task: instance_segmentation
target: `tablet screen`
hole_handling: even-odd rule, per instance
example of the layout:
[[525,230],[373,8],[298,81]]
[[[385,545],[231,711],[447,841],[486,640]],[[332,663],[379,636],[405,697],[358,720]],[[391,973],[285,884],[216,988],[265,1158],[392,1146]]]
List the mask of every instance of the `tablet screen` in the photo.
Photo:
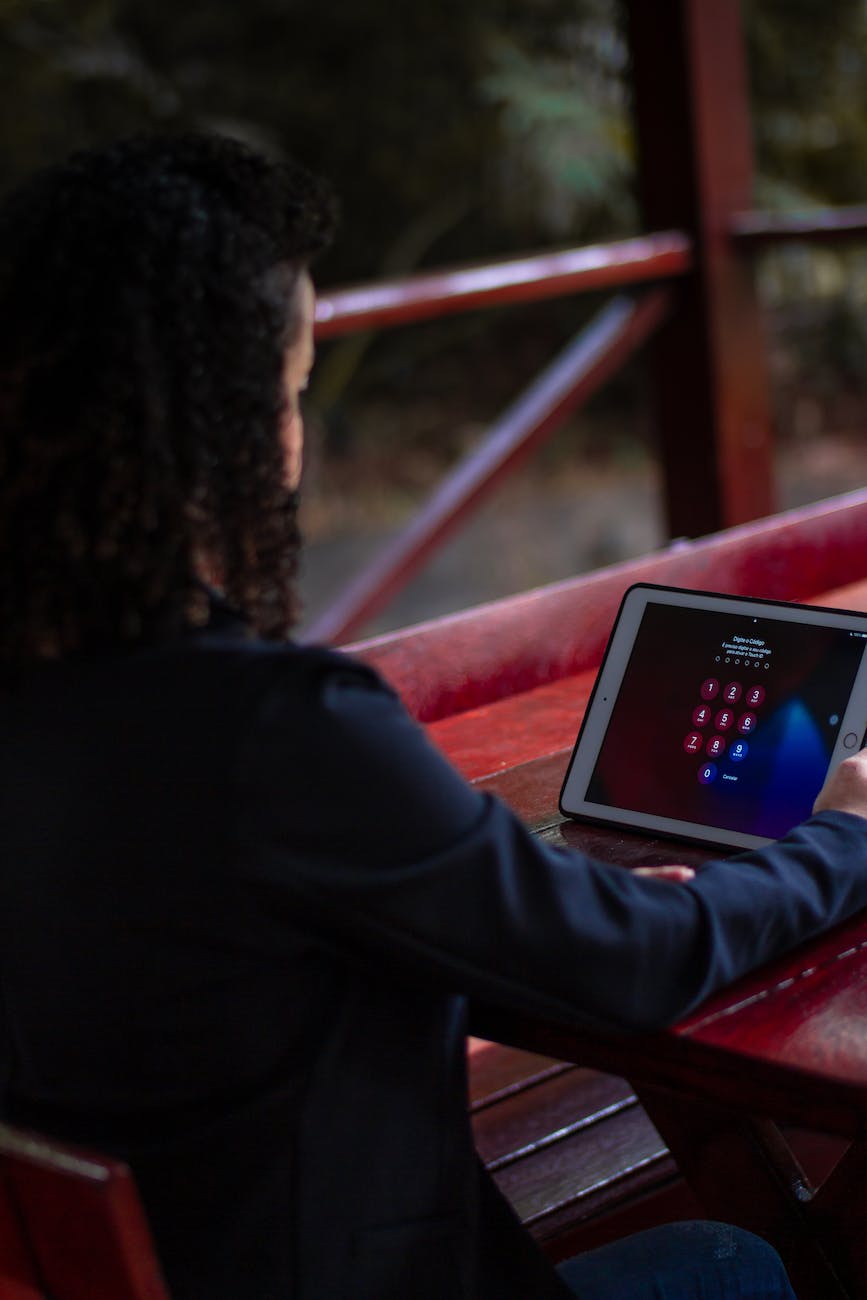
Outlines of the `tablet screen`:
[[[834,755],[842,745],[841,731],[867,648],[867,623],[851,615],[848,627],[831,624],[793,617],[798,607],[789,609],[785,618],[736,600],[725,610],[655,602],[651,596],[644,606],[612,702],[604,696],[595,705],[608,716],[582,780],[582,804],[600,811],[617,809],[677,823],[669,829],[698,835],[702,827],[735,833],[730,840],[737,845],[778,837],[809,815]],[[854,749],[863,742],[863,722],[856,733],[846,733],[846,749]]]

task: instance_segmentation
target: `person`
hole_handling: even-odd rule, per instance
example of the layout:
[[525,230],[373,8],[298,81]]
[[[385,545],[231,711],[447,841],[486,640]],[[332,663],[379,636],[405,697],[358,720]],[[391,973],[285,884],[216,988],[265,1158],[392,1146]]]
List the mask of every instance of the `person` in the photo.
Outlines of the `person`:
[[556,1297],[792,1297],[778,1256],[759,1240],[717,1224],[662,1228],[552,1269],[475,1158],[467,1114],[465,1048],[468,1008],[492,1004],[621,1034],[666,1025],[721,985],[867,904],[867,762],[850,759],[824,790],[817,814],[778,843],[670,880],[629,873],[535,840],[506,807],[471,789],[436,751],[373,670],[334,650],[294,644],[297,494],[304,432],[298,403],[312,363],[313,290],[308,265],[332,233],[332,204],[325,187],[293,163],[273,163],[228,138],[186,136],[125,140],[45,170],[9,197],[0,213],[0,1035],[0,1108],[5,1119],[125,1157],[135,1174],[174,1300],[552,1300]]

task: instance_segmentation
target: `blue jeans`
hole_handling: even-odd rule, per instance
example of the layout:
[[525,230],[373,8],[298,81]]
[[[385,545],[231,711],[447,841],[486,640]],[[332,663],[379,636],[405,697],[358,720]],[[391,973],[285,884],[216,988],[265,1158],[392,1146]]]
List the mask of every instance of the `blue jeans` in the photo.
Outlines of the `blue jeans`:
[[768,1243],[748,1232],[720,1223],[700,1221],[663,1225],[562,1262],[557,1269],[580,1300],[796,1300],[780,1258]]

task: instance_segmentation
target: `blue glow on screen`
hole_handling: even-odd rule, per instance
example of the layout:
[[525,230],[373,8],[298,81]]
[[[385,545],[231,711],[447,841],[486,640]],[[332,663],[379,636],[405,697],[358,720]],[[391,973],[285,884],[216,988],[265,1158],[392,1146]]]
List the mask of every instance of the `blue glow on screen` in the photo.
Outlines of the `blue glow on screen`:
[[754,834],[780,836],[807,813],[823,781],[830,758],[830,749],[815,718],[800,699],[793,699],[779,708],[761,738],[771,765],[764,789],[763,808],[757,819]]

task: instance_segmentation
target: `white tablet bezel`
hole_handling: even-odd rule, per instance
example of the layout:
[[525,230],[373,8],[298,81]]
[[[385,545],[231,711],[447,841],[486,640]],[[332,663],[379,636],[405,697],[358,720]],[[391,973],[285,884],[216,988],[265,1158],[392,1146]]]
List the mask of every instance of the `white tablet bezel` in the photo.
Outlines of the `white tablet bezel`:
[[[629,588],[624,596],[572,754],[560,796],[560,809],[565,815],[594,823],[645,831],[695,842],[737,848],[755,848],[770,843],[769,839],[753,834],[590,802],[586,796],[646,607],[652,603],[850,630],[865,637],[865,649],[842,718],[828,771],[863,744],[867,722],[867,613],[660,586],[642,583]],[[856,734],[858,744],[844,746],[844,738]]]

